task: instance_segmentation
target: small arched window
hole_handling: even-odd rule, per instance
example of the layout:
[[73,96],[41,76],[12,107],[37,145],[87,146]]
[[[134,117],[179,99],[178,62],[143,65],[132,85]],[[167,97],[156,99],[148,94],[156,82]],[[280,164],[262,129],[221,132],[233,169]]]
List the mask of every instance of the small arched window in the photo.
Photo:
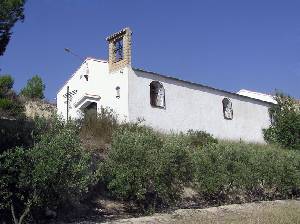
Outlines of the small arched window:
[[229,100],[231,99],[225,98],[222,100],[223,108],[223,114],[225,119],[232,120],[233,118],[233,111],[232,102]]
[[118,85],[116,88],[116,98],[118,98],[119,100],[120,96],[120,87]]
[[165,108],[165,91],[163,86],[160,82],[156,81],[152,81],[150,84],[150,104],[155,107],[158,107]]
[[123,38],[115,40],[114,45],[114,61],[117,62],[123,59]]

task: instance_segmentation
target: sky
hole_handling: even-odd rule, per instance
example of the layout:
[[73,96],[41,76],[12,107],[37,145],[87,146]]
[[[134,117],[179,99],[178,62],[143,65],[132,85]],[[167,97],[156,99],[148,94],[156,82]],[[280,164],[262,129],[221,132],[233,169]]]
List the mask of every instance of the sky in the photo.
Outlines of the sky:
[[249,1],[233,0],[137,0],[124,1],[120,0],[109,1],[99,0],[27,0],[25,7],[25,19],[23,23],[19,22],[14,26],[12,38],[4,55],[0,59],[0,74],[11,74],[15,80],[14,88],[19,91],[33,75],[39,74],[46,85],[45,95],[48,100],[54,102],[57,92],[81,64],[82,60],[66,52],[63,48],[68,48],[81,57],[91,57],[103,59],[108,59],[108,46],[105,38],[111,34],[129,26],[133,32],[132,39],[132,63],[133,67],[139,68],[233,92],[244,89],[266,93],[274,93],[275,89],[282,91],[300,100],[300,1],[296,0],[253,0]]

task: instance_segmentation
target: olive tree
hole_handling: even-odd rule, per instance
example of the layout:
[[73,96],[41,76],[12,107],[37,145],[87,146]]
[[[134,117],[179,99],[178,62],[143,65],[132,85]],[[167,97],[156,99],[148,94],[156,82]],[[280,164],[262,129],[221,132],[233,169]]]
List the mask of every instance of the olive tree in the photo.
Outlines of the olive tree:
[[75,125],[70,122],[65,124],[55,118],[50,124],[49,130],[41,135],[36,137],[38,141],[33,147],[29,149],[17,148],[3,153],[0,157],[0,212],[10,210],[11,215],[14,222],[19,224],[24,222],[33,208],[44,208],[46,207],[54,209],[60,205],[78,200],[82,194],[88,190],[88,186],[94,181],[94,172],[91,165],[91,157],[89,153],[81,148],[80,142],[78,136],[78,131]]

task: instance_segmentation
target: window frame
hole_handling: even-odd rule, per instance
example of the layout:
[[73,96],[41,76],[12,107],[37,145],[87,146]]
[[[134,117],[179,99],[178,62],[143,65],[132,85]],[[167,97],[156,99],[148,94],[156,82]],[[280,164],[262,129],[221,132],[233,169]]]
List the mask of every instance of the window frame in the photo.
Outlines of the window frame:
[[118,86],[115,88],[116,92],[116,98],[119,99],[120,97],[120,87]]

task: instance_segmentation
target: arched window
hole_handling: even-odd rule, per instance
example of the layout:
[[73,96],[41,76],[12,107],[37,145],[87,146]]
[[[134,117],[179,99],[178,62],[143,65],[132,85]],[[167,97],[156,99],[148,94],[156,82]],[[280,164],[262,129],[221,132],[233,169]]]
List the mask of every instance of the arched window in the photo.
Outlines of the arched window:
[[150,84],[150,104],[155,107],[160,107],[164,108],[165,106],[165,91],[163,85],[157,81],[152,81]]
[[229,100],[231,99],[225,98],[222,100],[223,108],[223,114],[225,119],[232,120],[233,118],[233,111],[232,102]]
[[123,38],[121,38],[114,41],[114,62],[119,62],[117,61],[123,60]]

